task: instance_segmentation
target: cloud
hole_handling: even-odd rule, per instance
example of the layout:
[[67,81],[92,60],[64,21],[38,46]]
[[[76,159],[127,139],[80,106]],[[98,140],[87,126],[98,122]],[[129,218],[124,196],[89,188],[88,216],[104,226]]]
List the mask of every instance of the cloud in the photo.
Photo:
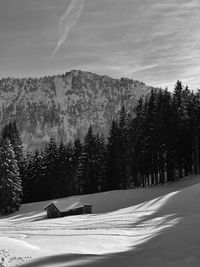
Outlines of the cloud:
[[68,35],[70,31],[77,23],[81,15],[82,11],[84,7],[84,0],[71,0],[71,2],[69,6],[65,12],[61,17],[59,23],[59,38],[56,45],[52,53],[52,56],[56,56],[55,55],[63,44],[64,44],[67,39]]
[[[170,0],[166,1],[158,0],[151,1],[147,0],[94,0],[90,1],[85,1],[83,18],[81,24],[71,36],[65,51],[60,51],[64,55],[57,60],[62,61],[63,69],[82,69],[109,75],[116,78],[122,76],[140,80],[150,85],[167,87],[172,91],[178,78],[192,89],[196,89],[200,83],[199,75],[200,69],[200,52],[199,54],[200,41],[199,37],[200,31],[199,9],[200,5],[199,0]],[[60,29],[62,28],[63,22],[60,22]]]

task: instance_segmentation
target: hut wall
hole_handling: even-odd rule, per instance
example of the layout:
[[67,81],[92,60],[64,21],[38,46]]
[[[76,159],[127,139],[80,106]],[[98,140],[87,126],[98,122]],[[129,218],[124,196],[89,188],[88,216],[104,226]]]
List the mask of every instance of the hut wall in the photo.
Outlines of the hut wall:
[[83,214],[83,207],[82,207],[75,209],[67,211],[68,212],[62,212],[61,215],[63,216],[78,215]]
[[60,217],[60,213],[53,204],[52,206],[48,207],[47,212],[47,217],[50,218],[55,218]]
[[51,205],[47,208],[47,217],[50,218],[56,218],[60,217],[76,215],[87,214],[91,214],[92,212],[92,206],[90,205],[85,205],[81,207],[74,209],[63,212],[59,211],[53,204]]

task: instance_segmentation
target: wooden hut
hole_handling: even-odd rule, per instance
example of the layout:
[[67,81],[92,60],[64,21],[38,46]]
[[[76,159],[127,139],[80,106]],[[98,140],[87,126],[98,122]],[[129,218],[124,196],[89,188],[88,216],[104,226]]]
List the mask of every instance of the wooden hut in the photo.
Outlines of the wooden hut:
[[91,214],[92,212],[92,205],[86,204],[76,203],[69,205],[70,204],[66,202],[68,201],[62,200],[58,200],[60,201],[55,201],[50,203],[44,208],[47,212],[47,217],[50,218],[56,218],[60,217],[76,215],[85,214]]

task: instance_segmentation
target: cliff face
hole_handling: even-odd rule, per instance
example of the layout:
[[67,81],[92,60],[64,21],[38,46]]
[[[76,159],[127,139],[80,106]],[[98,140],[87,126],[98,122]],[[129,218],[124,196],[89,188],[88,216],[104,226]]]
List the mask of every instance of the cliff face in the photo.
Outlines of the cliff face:
[[90,124],[94,127],[95,132],[104,133],[107,131],[113,118],[118,114],[122,104],[129,110],[133,109],[135,104],[140,97],[148,94],[152,88],[140,82],[124,78],[118,79],[113,79],[107,76],[102,76],[87,72],[74,70],[63,75],[54,76],[37,79],[27,78],[29,79],[17,79],[9,78],[0,80],[0,122],[1,126],[12,120],[16,120],[20,131],[25,149],[31,150],[40,147],[46,143],[52,136],[59,140],[67,141],[72,140],[78,135],[81,139],[85,134]]

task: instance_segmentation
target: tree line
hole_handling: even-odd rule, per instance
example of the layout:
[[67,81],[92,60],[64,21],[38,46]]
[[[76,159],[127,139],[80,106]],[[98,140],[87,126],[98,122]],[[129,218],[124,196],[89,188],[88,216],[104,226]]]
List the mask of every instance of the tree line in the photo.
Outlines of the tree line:
[[166,90],[152,90],[147,97],[139,100],[132,115],[122,106],[118,120],[114,119],[107,136],[103,137],[93,133],[92,125],[88,128],[88,132],[83,142],[77,139],[72,143],[63,143],[57,144],[53,137],[43,150],[34,152],[25,156],[23,155],[21,139],[17,130],[16,123],[11,123],[5,126],[1,134],[0,163],[0,212],[17,210],[21,202],[34,202],[80,194],[95,193],[105,191],[149,186],[171,182],[193,173],[196,174],[200,173],[199,161],[200,135],[200,91],[194,92],[190,91],[187,86],[183,87],[182,83],[178,81],[172,94]]

